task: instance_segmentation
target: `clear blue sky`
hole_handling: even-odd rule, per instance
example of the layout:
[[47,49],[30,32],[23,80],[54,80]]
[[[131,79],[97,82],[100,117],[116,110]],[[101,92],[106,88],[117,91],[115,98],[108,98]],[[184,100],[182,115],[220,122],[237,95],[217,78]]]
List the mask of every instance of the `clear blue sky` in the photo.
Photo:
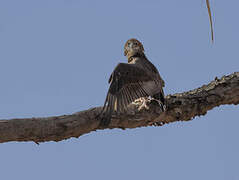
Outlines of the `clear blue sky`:
[[[210,44],[210,34],[209,23],[205,0],[156,0],[152,1],[126,0],[115,1],[109,0],[96,1],[90,0],[40,0],[0,0],[0,7],[0,119],[46,116],[68,114],[93,107],[102,105],[108,88],[107,80],[112,70],[117,63],[127,61],[123,55],[123,46],[126,40],[133,37],[137,38],[143,42],[148,57],[157,67],[166,82],[165,94],[169,94],[186,91],[198,87],[211,81],[217,76],[239,71],[238,48],[239,38],[238,11],[239,1],[211,1],[215,26],[215,45]],[[239,180],[239,138],[238,106],[222,106],[211,111],[205,116],[195,118],[193,121],[174,123],[161,127],[138,128],[124,131],[119,129],[99,131],[85,135],[77,139],[73,138],[64,141],[43,143],[38,146],[32,142],[13,142],[0,144],[0,178],[6,180],[18,179],[31,180],[55,179],[59,180],[68,179],[79,179],[90,180],[94,179],[115,180],[131,179],[168,180],[176,179],[191,180],[223,180],[227,179],[234,180]]]

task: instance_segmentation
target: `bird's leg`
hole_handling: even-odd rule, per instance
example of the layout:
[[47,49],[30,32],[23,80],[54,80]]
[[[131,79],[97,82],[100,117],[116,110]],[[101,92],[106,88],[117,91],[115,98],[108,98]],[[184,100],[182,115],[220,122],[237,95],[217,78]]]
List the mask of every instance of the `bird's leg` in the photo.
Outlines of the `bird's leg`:
[[141,111],[143,109],[147,109],[148,111],[149,108],[147,104],[148,100],[148,98],[146,97],[140,97],[140,98],[135,100],[133,103],[134,104],[139,106],[138,109],[138,111]]
[[[166,105],[162,103],[162,101],[158,99],[154,98],[150,96],[149,95],[148,99],[151,103],[154,102],[158,104],[161,108],[161,112],[159,113],[166,111]],[[164,122],[158,121],[160,122],[155,122],[149,125],[158,126],[162,126],[166,123]]]
[[148,110],[149,108],[148,104],[152,103],[156,103],[157,106],[158,104],[161,108],[162,113],[163,112],[166,111],[166,105],[163,104],[161,100],[154,98],[150,96],[148,97],[142,97],[138,99],[137,99],[132,103],[134,104],[138,106],[139,106],[138,109],[138,111],[142,111],[140,110],[144,109]]
[[147,106],[148,98],[144,97],[142,97],[140,98],[142,103],[139,107],[138,110],[140,111],[144,108],[148,110],[149,108],[148,104]]
[[154,98],[150,96],[149,95],[148,100],[151,104],[151,102],[155,102],[161,107],[163,112],[166,111],[166,105],[163,104],[161,100]]

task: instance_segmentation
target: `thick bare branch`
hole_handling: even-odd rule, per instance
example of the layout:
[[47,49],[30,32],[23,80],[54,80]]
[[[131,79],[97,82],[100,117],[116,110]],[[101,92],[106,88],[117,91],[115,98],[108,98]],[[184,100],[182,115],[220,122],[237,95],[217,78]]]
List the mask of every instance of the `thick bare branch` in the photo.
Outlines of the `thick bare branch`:
[[[166,99],[168,108],[166,112],[159,114],[157,105],[150,104],[150,109],[138,112],[136,105],[130,105],[129,110],[126,114],[120,115],[114,115],[111,123],[108,128],[123,128],[121,129],[139,127],[152,125],[155,122],[161,121],[167,123],[178,121],[186,121],[190,120],[196,116],[205,115],[207,112],[215,107],[226,104],[232,104],[236,105],[239,104],[239,71],[228,76],[224,76],[220,79],[216,79],[210,83],[199,88],[186,92],[172,95],[168,95]],[[96,118],[96,116],[100,111],[102,107],[98,107],[70,115],[57,116],[53,117],[43,118],[14,119],[8,120],[0,120],[0,142],[19,141],[33,141],[37,143],[39,142],[52,141],[59,141],[73,137],[78,137],[82,135],[98,129],[99,122]]]

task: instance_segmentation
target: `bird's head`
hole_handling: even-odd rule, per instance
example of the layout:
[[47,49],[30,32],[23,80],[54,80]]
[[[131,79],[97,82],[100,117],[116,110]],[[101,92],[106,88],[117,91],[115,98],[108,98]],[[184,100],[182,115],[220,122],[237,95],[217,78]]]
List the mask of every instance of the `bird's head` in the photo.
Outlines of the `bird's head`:
[[125,43],[124,50],[124,55],[127,56],[128,59],[135,56],[140,56],[144,54],[144,48],[141,42],[136,39],[132,39],[134,38],[130,39]]

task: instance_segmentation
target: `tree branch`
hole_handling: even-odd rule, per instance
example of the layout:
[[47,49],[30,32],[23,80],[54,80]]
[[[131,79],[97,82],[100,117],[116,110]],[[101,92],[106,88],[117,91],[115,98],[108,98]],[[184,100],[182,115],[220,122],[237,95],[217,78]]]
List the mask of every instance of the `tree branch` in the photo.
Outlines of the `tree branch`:
[[[149,106],[149,110],[145,110],[138,112],[137,105],[131,104],[127,113],[119,115],[114,115],[108,128],[112,129],[113,128],[133,128],[152,125],[154,123],[159,121],[161,122],[168,123],[178,121],[187,121],[192,119],[196,116],[205,115],[207,112],[215,107],[226,104],[232,104],[236,105],[239,104],[239,71],[228,76],[224,76],[220,79],[215,78],[215,80],[208,84],[196,89],[186,92],[166,96],[167,107],[167,111],[159,115],[159,106],[151,104]],[[73,137],[78,137],[82,135],[98,129],[104,129],[98,127],[100,121],[95,117],[100,111],[102,107],[91,108],[91,109],[75,113],[71,115],[67,115],[43,118],[12,119],[10,120],[0,120],[0,142],[19,141],[33,141],[37,143],[39,142],[52,141],[59,141]]]

